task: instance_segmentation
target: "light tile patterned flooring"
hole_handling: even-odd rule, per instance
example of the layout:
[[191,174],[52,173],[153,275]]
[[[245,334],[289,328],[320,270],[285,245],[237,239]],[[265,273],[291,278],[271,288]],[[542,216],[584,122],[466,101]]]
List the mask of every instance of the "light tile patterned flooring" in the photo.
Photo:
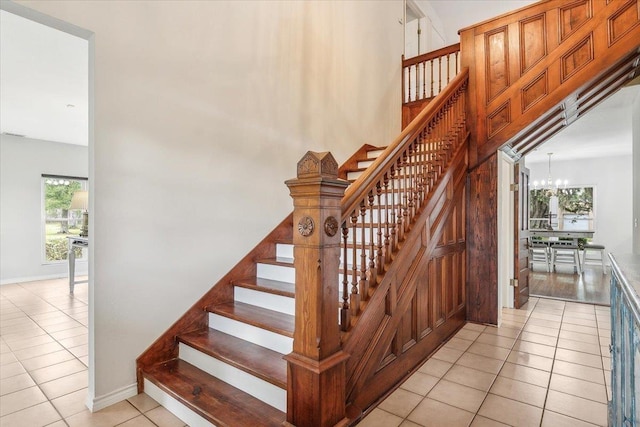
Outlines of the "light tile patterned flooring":
[[536,426],[550,427],[607,425],[607,401],[610,395],[610,309],[606,307],[547,299],[531,298],[528,304],[521,310],[503,309],[503,322],[500,328],[471,324],[466,325],[360,423],[359,427],[406,427],[425,426],[449,427]]
[[76,284],[73,297],[69,295],[67,279],[0,285],[0,427],[38,427],[42,426],[61,427],[111,427],[115,426],[130,427],[183,427],[185,424],[144,393],[100,411],[91,414],[85,405],[87,395],[88,333],[88,305],[87,284]]
[[[610,330],[609,307],[533,298],[522,310],[503,310],[503,323],[500,328],[468,324],[358,425],[365,427],[407,427],[506,426],[581,426],[606,425],[606,407],[610,374],[609,344]],[[0,427],[74,426],[183,427],[184,423],[144,394],[139,395],[92,414],[85,407],[87,384],[87,284],[76,285],[75,296],[69,296],[67,282],[63,279],[0,286]]]

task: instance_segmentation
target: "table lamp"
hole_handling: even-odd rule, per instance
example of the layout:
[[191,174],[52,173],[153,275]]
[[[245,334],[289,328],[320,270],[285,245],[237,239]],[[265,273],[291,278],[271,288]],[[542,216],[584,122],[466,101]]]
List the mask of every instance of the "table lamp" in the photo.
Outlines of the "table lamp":
[[82,224],[80,234],[81,237],[88,237],[88,191],[76,191],[72,197],[71,204],[69,209],[78,209],[82,210]]

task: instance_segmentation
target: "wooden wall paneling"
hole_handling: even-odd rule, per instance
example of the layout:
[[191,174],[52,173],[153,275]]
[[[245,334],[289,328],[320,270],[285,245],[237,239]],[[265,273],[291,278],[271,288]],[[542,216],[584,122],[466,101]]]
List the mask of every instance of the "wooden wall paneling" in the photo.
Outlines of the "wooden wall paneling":
[[547,38],[545,14],[541,13],[539,14],[519,21],[519,35],[520,41],[519,45],[520,59],[520,75],[522,75],[534,65],[546,57],[547,53]]
[[[461,65],[470,69],[469,78],[470,89],[468,109],[473,129],[470,147],[470,167],[476,166],[502,146],[519,142],[521,132],[540,128],[536,122],[550,111],[559,108],[567,108],[565,115],[577,115],[576,111],[570,110],[572,102],[583,87],[607,74],[614,65],[640,47],[640,0],[623,0],[612,2],[585,0],[562,1],[554,0],[534,4],[515,12],[461,31]],[[561,126],[547,126],[552,132],[543,133],[543,137],[550,137],[569,123],[568,121]],[[534,148],[544,140],[531,140]],[[508,82],[503,73],[510,69]],[[504,48],[506,39],[509,52],[505,54]],[[487,85],[483,90],[476,90],[483,85]]]
[[[469,129],[478,129],[477,115],[478,113],[478,106],[476,96],[477,88],[477,73],[469,73],[468,79],[465,104],[467,109],[466,120]],[[460,32],[461,46],[467,46],[467,49],[461,50],[460,59],[461,67],[471,68],[476,66],[475,32],[471,31]],[[468,164],[475,164],[478,150],[477,147],[478,142],[477,137],[477,132],[471,132],[470,136],[468,153],[469,157]]]
[[410,307],[403,317],[401,325],[402,337],[403,335],[401,351],[403,353],[407,351],[416,344],[418,339],[417,328],[417,289],[410,303]]
[[561,74],[561,83],[563,83],[583,68],[594,59],[594,48],[593,33],[589,33],[586,37],[578,42],[575,46],[562,56],[560,60]]
[[443,257],[438,257],[433,260],[433,270],[432,274],[435,290],[434,306],[435,318],[434,326],[437,328],[446,321],[446,310],[445,293],[442,287],[443,282],[442,279],[442,267]]
[[549,86],[547,74],[546,70],[536,77],[529,83],[522,88],[521,93],[521,112],[523,113],[545,97],[549,92]]
[[469,172],[469,190],[467,207],[468,229],[467,245],[468,259],[468,271],[473,273],[468,273],[466,306],[467,320],[480,323],[497,324],[497,261],[497,207],[497,154],[493,155]]
[[609,47],[613,45],[628,32],[638,25],[640,21],[640,1],[636,0],[630,0],[622,8],[611,16],[608,20],[607,26],[608,28],[608,41]]
[[512,113],[511,104],[511,100],[508,99],[505,103],[501,105],[487,115],[487,123],[486,127],[487,131],[486,139],[489,139],[498,134],[502,130],[511,124],[512,119],[511,118]]
[[559,21],[559,42],[563,41],[585,23],[592,18],[593,14],[592,4],[591,0],[579,0],[561,7],[560,6],[558,15]]
[[418,339],[422,340],[433,331],[433,309],[432,305],[433,297],[433,281],[431,278],[431,268],[432,260],[428,260],[420,276],[421,284],[417,289],[417,305],[416,309],[417,313],[417,329],[419,334]]
[[498,95],[508,88],[510,84],[509,81],[509,40],[507,27],[501,27],[485,34],[485,52],[486,66],[485,82],[487,103],[494,99]]

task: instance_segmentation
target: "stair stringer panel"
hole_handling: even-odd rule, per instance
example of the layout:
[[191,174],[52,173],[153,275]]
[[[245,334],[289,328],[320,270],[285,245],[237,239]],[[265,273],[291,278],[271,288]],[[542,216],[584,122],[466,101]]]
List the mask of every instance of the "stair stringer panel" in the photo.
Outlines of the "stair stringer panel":
[[354,422],[372,405],[396,387],[465,322],[466,247],[465,236],[466,179],[468,163],[467,143],[457,153],[439,185],[431,195],[431,199],[412,227],[393,262],[384,276],[352,330],[344,338],[343,350],[351,356],[347,363],[347,395],[348,415]]

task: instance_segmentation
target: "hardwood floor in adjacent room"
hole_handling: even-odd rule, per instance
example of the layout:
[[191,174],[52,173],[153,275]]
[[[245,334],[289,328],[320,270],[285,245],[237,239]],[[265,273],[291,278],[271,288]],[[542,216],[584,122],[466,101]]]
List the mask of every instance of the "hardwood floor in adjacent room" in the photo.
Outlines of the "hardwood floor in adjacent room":
[[609,291],[610,281],[610,274],[608,270],[605,274],[601,273],[603,268],[587,265],[581,275],[573,273],[572,267],[558,268],[555,273],[549,273],[539,267],[531,270],[529,278],[530,282],[530,295],[535,296],[587,303],[601,305],[610,305],[610,295]]

